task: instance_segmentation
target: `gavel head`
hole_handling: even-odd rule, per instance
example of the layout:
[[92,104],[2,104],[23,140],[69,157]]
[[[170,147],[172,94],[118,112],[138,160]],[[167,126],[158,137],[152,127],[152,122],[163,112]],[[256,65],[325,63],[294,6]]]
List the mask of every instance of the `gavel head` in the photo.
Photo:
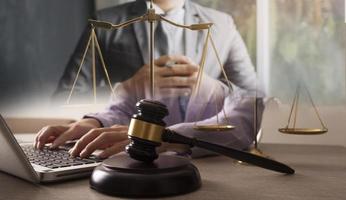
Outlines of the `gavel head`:
[[126,146],[126,151],[131,158],[141,161],[146,162],[151,162],[158,158],[158,155],[156,151],[156,147],[160,146],[162,141],[161,137],[166,125],[162,119],[168,115],[168,111],[165,105],[157,101],[147,100],[140,100],[136,105],[138,113],[133,115],[130,123],[128,132],[128,136],[130,140],[130,144]]

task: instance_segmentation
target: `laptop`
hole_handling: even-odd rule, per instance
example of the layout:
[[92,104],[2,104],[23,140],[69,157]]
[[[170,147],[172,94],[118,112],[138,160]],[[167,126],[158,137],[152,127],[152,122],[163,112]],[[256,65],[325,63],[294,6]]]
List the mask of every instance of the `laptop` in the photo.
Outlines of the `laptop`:
[[46,147],[42,150],[38,150],[34,148],[32,143],[18,143],[10,129],[1,115],[0,116],[0,171],[10,174],[34,183],[51,182],[77,178],[90,176],[94,168],[100,164],[102,160],[93,155],[86,159],[76,158],[70,158],[68,151],[73,145],[68,145],[60,147],[56,150],[52,150]]

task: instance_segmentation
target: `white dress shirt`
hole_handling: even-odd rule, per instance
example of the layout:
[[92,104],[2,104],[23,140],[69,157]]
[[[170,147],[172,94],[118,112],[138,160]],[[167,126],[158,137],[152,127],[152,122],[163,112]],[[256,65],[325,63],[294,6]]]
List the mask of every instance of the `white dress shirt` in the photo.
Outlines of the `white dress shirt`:
[[[185,30],[181,28],[177,27],[174,26],[166,22],[162,22],[162,27],[164,31],[166,34],[168,41],[168,55],[185,55],[186,53],[184,48],[185,44]],[[166,12],[163,11],[160,7],[155,4],[153,4],[153,9],[154,7],[156,13],[165,17],[166,18],[179,24],[184,24],[185,22],[185,10],[184,5],[185,1],[181,1],[183,2],[179,5],[178,5],[173,9]],[[154,50],[155,54],[155,59],[156,59],[160,56],[157,50],[156,49]],[[147,22],[147,34],[149,37],[149,25]],[[151,2],[147,1],[147,6],[150,7],[150,3]]]

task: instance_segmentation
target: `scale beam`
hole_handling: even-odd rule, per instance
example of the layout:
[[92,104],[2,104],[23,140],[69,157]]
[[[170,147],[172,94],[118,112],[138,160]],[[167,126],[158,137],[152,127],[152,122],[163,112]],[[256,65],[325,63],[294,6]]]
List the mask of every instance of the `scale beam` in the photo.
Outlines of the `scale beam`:
[[157,14],[151,12],[153,11],[148,11],[148,13],[144,15],[130,20],[119,24],[113,24],[109,22],[97,20],[90,19],[88,20],[91,25],[98,28],[108,29],[109,30],[123,28],[128,26],[134,23],[144,21],[153,22],[162,20],[174,26],[178,27],[195,31],[202,30],[206,30],[213,26],[213,23],[205,23],[197,24],[185,25],[176,23],[162,16]]
[[145,16],[141,16],[136,18],[135,18],[125,22],[118,24],[113,24],[109,22],[104,21],[94,20],[90,19],[88,20],[91,25],[98,28],[109,29],[109,30],[113,29],[117,29],[126,27],[137,22],[143,21],[144,17]]

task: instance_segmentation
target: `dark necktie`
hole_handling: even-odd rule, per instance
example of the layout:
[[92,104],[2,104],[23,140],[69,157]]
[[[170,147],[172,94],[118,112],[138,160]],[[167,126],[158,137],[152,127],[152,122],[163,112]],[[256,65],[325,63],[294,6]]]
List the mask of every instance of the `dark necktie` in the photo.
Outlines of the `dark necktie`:
[[157,55],[155,56],[159,57],[165,55],[167,55],[169,51],[168,38],[166,33],[163,29],[162,22],[158,20],[157,25],[155,32],[155,47]]
[[[163,29],[162,22],[160,21],[158,21],[157,26],[155,32],[155,47],[157,55],[157,57],[170,54],[169,53],[169,44],[167,34],[165,30]],[[186,110],[189,99],[189,96],[179,96],[179,106],[181,111],[182,119],[184,120],[185,118]]]

